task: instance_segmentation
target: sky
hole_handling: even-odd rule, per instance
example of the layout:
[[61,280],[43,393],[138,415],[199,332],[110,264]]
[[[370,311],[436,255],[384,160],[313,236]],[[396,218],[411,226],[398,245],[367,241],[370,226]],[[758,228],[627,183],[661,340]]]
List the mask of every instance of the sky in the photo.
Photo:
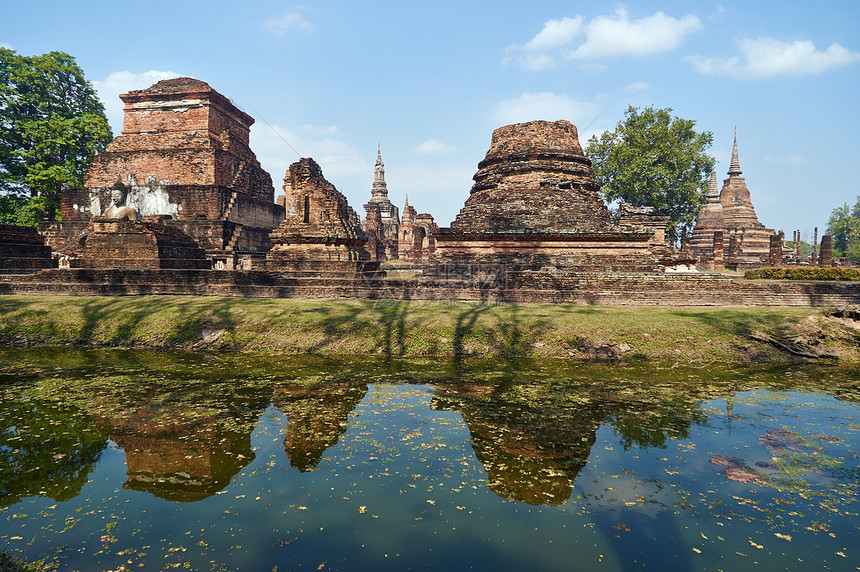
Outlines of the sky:
[[759,2],[642,1],[619,3],[568,1],[353,1],[317,0],[306,4],[274,1],[144,2],[1,1],[0,44],[26,56],[61,50],[73,56],[99,92],[115,135],[122,130],[122,104],[117,95],[170,77],[191,76],[206,82],[257,120],[251,131],[251,148],[273,179],[278,196],[288,165],[302,157],[312,157],[358,213],[370,197],[377,149],[381,147],[390,199],[402,208],[405,198],[420,212],[430,212],[440,226],[448,226],[466,200],[477,165],[487,152],[494,128],[537,119],[572,121],[578,128],[583,148],[591,136],[616,127],[628,106],[670,108],[676,116],[696,121],[696,129],[713,133],[718,180],[726,178],[736,128],[741,167],[760,221],[768,227],[811,238],[814,226],[822,235],[833,208],[856,202],[860,189],[854,167],[860,153],[860,3],[855,0]]

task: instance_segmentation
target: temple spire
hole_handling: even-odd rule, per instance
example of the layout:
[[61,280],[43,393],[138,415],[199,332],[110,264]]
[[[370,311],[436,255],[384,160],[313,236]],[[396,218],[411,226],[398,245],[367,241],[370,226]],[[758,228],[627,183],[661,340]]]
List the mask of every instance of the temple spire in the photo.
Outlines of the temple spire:
[[730,166],[728,173],[731,176],[737,176],[742,174],[739,164],[737,143],[736,126],[735,128],[734,141],[731,161]]
[[381,157],[381,145],[378,143],[378,152],[374,169],[374,180],[372,188],[372,202],[388,202],[388,193],[387,186],[385,181],[384,164]]
[[716,171],[712,171],[710,177],[707,195],[707,202],[719,202],[719,192]]

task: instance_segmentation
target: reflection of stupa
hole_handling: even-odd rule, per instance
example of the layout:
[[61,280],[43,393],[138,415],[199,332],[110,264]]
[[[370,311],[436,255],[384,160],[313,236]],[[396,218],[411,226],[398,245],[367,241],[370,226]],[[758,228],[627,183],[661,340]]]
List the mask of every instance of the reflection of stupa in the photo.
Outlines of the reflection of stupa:
[[[234,410],[235,402],[227,410],[219,406],[215,411],[208,409],[203,415],[191,405],[183,408],[182,404],[161,395],[157,401],[151,397],[132,405],[113,403],[114,396],[100,396],[108,405],[108,411],[96,414],[96,423],[107,431],[114,442],[125,451],[128,479],[123,488],[149,492],[160,498],[180,502],[201,500],[223,489],[238,472],[255,458],[251,445],[251,433],[257,418],[259,404],[239,403],[240,411]],[[202,396],[197,396],[196,406],[201,407]]]
[[341,435],[345,432],[349,413],[353,411],[367,392],[367,386],[363,384],[327,384],[310,387],[282,387],[276,388],[275,406],[287,415],[287,428],[284,443],[285,452],[292,466],[303,472],[313,469],[319,462],[327,449],[337,443]]
[[194,428],[193,434],[142,435],[112,435],[112,439],[125,450],[128,480],[123,487],[128,489],[149,492],[160,498],[173,501],[186,502],[200,500],[216,493],[228,485],[232,477],[256,457],[251,449],[250,432],[244,433],[222,430],[210,422],[207,426]]
[[516,406],[474,397],[473,388],[462,392],[456,387],[437,386],[433,408],[458,411],[468,425],[475,454],[488,474],[489,488],[499,496],[534,505],[546,504],[555,505],[564,503],[570,496],[574,480],[587,461],[601,419],[599,411],[586,406],[575,411],[567,410],[563,412]]

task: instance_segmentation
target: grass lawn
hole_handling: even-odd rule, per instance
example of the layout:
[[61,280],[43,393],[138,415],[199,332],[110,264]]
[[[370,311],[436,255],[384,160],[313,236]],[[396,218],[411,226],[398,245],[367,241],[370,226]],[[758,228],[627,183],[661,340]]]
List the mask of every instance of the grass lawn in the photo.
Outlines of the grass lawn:
[[164,296],[116,297],[0,296],[0,344],[124,346],[297,354],[418,356],[458,356],[476,355],[674,360],[689,362],[775,360],[791,359],[789,353],[752,337],[792,338],[837,352],[841,361],[860,362],[860,332],[846,321],[828,317],[823,310],[806,308],[614,307],[561,304],[487,304],[397,301],[270,299]]

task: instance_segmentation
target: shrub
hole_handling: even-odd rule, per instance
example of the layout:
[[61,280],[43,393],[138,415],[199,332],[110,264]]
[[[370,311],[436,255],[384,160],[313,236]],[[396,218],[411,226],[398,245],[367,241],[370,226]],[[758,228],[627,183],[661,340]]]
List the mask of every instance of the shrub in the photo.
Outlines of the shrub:
[[757,279],[772,280],[776,279],[787,280],[817,280],[840,281],[860,281],[860,271],[853,268],[796,267],[781,268],[777,267],[765,267],[760,269],[747,270],[745,273],[745,278],[750,279]]

